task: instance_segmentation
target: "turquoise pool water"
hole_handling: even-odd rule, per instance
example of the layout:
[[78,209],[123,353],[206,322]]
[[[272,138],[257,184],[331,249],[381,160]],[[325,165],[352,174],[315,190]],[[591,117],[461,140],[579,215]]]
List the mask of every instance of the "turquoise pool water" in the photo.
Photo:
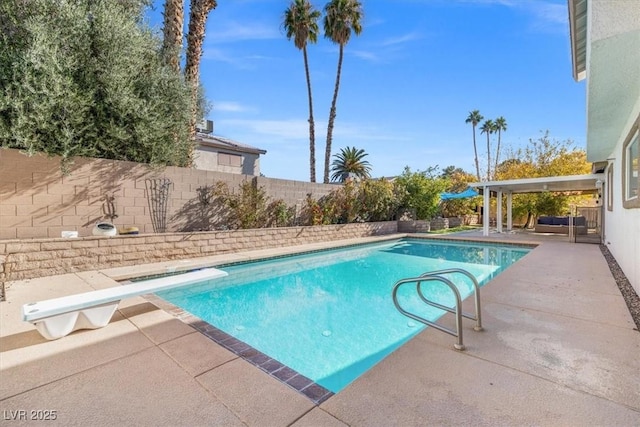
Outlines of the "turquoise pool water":
[[[423,329],[423,325],[400,314],[393,305],[391,293],[394,283],[402,278],[415,277],[428,271],[454,267],[466,269],[476,277],[481,285],[527,253],[530,248],[463,243],[405,240],[321,252],[221,268],[230,275],[210,283],[159,293],[160,297],[180,307],[304,375],[331,391],[336,393]],[[402,305],[428,319],[437,320],[444,312],[421,302],[415,293],[415,287],[405,285],[398,297]],[[429,282],[428,293],[433,300],[451,306],[455,303],[449,289],[437,282]],[[456,275],[451,277],[464,298],[470,294],[472,286],[468,278]]]

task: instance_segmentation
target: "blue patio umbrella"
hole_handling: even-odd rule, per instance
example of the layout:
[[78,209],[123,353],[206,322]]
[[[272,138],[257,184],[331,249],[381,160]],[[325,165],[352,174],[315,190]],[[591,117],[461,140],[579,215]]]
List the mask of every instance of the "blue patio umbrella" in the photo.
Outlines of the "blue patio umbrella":
[[454,199],[458,199],[469,198],[474,197],[479,195],[479,193],[475,190],[474,189],[469,187],[467,189],[460,193],[450,193],[446,192],[442,193],[440,197],[442,201],[444,201]]

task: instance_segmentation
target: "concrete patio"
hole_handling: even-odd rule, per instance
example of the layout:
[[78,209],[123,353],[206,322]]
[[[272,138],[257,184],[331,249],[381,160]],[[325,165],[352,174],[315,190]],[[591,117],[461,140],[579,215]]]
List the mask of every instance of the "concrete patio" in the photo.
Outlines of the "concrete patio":
[[[268,426],[555,425],[640,425],[640,336],[598,245],[568,243],[564,237],[493,234],[483,240],[496,241],[536,240],[541,245],[482,288],[484,332],[473,332],[473,322],[465,322],[465,352],[453,350],[454,338],[428,328],[343,390],[317,406],[301,394],[205,337],[187,324],[139,297],[123,301],[110,324],[102,329],[77,332],[56,341],[45,341],[32,325],[20,321],[20,309],[23,303],[117,285],[113,278],[133,273],[130,268],[69,274],[15,282],[7,289],[7,301],[0,303],[0,406],[3,424],[37,423],[30,418],[55,410],[56,421],[65,425],[249,425]],[[243,259],[292,252],[286,248],[234,256]],[[193,265],[221,262],[220,258],[193,261]],[[139,271],[150,272],[151,266],[139,266]],[[471,232],[459,238],[475,237]],[[451,323],[452,315],[442,320]]]

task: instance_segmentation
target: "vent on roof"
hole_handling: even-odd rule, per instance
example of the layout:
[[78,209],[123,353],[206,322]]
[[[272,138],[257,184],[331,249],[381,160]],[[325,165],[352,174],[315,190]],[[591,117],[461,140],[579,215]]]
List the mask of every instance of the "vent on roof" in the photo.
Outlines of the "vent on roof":
[[196,131],[202,133],[209,134],[213,133],[213,121],[209,120],[203,120],[203,121],[197,124],[196,127]]

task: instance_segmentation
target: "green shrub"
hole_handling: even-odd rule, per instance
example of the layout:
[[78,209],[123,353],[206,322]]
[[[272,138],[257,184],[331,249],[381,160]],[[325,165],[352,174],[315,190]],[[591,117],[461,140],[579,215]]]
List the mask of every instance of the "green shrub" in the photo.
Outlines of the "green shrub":
[[383,221],[392,219],[396,212],[401,200],[402,188],[393,183],[382,179],[380,180],[364,180],[360,182],[348,181],[342,186],[335,189],[331,193],[316,200],[308,193],[302,213],[302,223],[312,225],[340,224],[358,222]]
[[215,198],[215,202],[224,208],[218,211],[220,216],[219,221],[225,224],[229,229],[238,229],[261,228],[266,226],[268,220],[267,207],[267,202],[268,198],[264,189],[256,185],[254,180],[250,181],[244,181],[240,184],[238,192],[231,191],[226,183],[222,182],[217,182],[214,186],[212,191]]
[[440,194],[445,190],[447,183],[445,179],[434,175],[437,168],[429,168],[424,171],[411,172],[410,168],[406,167],[402,175],[396,179],[397,184],[403,189],[402,193],[401,204],[404,208],[415,209],[417,219],[422,220],[427,220],[436,216],[439,210]]

